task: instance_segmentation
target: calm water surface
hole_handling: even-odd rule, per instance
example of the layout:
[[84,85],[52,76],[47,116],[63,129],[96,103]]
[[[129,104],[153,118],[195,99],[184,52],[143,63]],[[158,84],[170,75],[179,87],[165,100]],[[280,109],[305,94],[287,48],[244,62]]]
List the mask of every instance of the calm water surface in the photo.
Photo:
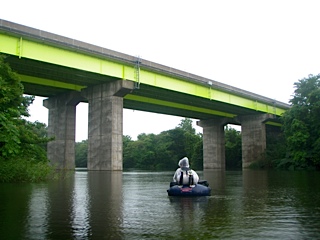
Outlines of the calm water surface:
[[77,171],[67,179],[62,181],[43,184],[0,184],[0,239],[145,239],[320,239],[320,172],[283,172],[251,171],[212,171],[198,172],[201,178],[208,180],[212,191],[212,196],[208,197],[184,198],[168,197],[166,191],[174,172],[97,172]]

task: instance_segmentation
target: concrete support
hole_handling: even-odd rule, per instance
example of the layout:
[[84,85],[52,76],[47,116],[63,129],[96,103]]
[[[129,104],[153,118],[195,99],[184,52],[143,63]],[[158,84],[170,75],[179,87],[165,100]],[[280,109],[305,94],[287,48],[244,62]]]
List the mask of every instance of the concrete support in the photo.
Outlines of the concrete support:
[[203,169],[225,169],[225,146],[224,127],[227,123],[226,118],[216,118],[214,119],[197,121],[197,125],[203,127]]
[[242,146],[242,168],[247,168],[254,162],[265,159],[264,158],[266,147],[266,132],[265,121],[272,116],[268,114],[254,114],[256,115],[239,116],[237,118],[241,124]]
[[68,93],[50,98],[43,101],[43,105],[49,110],[48,131],[49,137],[54,137],[54,140],[48,143],[47,150],[47,155],[52,164],[58,169],[75,169],[75,124],[76,108],[77,104],[81,101],[81,97],[79,92],[70,92]]
[[88,128],[88,170],[122,170],[123,148],[122,142],[123,132],[123,98],[125,95],[133,90],[134,86],[133,82],[127,81],[120,80],[103,84],[87,88],[81,93],[88,101],[89,105]]

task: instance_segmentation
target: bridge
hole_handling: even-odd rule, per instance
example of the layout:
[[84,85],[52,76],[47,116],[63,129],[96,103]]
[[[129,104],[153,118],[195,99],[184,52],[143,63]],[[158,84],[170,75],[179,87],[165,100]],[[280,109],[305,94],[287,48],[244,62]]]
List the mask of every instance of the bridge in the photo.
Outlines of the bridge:
[[58,168],[73,169],[75,165],[75,116],[77,103],[87,102],[89,106],[88,127],[88,170],[122,170],[123,108],[180,116],[200,120],[196,123],[203,128],[203,139],[204,169],[225,168],[224,127],[228,123],[242,125],[242,156],[243,168],[260,159],[266,148],[266,124],[279,126],[279,118],[290,106],[284,103],[206,78],[172,68],[143,59],[51,33],[0,19],[0,53],[6,54],[6,60],[19,75],[24,85],[25,94],[47,97],[43,104],[49,111],[48,131],[50,136],[54,136],[55,140],[48,144],[48,157]]

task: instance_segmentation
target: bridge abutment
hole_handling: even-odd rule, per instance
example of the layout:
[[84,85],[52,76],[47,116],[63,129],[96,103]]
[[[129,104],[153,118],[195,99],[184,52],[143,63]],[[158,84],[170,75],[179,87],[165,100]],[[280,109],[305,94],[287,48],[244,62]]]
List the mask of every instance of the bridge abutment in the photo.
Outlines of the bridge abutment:
[[89,105],[88,128],[88,170],[122,170],[123,156],[123,144],[122,140],[123,134],[123,97],[134,89],[134,82],[119,80],[113,82],[97,85],[83,90],[82,94],[88,101]]
[[225,144],[224,127],[228,122],[226,118],[215,118],[208,120],[202,120],[197,122],[197,125],[203,128],[203,169],[225,169]]
[[54,140],[49,142],[47,146],[47,154],[48,158],[53,165],[58,169],[75,169],[75,126],[76,106],[82,99],[79,92],[71,92],[46,99],[43,101],[43,105],[49,110],[48,129],[48,137],[54,137]]

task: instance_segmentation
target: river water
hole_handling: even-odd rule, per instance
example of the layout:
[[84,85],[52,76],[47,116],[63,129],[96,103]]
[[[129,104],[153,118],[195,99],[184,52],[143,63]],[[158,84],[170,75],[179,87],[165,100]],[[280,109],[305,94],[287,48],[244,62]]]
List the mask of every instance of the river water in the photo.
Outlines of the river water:
[[63,180],[49,183],[27,184],[0,184],[0,239],[143,239],[320,239],[320,172],[312,172],[254,171],[250,170],[240,171],[210,171],[198,172],[200,178],[208,181],[212,190],[212,195],[208,197],[180,198],[176,197],[168,197],[166,192],[174,172],[90,172],[77,170],[74,174]]

